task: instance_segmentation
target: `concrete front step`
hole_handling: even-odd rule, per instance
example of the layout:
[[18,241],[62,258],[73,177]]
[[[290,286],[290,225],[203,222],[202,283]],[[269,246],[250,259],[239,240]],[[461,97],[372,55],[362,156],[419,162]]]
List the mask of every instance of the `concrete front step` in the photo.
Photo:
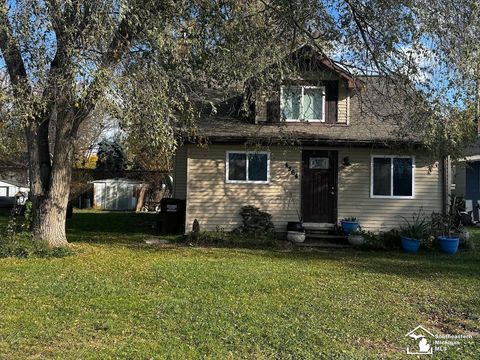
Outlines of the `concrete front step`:
[[335,229],[335,224],[331,223],[313,223],[305,222],[307,223],[303,223],[303,225],[306,231],[331,231]]
[[329,234],[312,232],[306,232],[306,238],[309,239],[309,238],[316,239],[320,239],[333,240],[337,240],[341,241],[342,240],[346,240],[347,238],[346,236],[342,235]]

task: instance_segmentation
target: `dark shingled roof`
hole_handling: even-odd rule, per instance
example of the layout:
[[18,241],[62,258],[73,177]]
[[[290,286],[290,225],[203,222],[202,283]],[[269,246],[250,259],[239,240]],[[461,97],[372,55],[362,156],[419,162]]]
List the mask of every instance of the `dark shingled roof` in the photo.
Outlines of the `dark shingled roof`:
[[[267,123],[255,124],[249,121],[238,117],[238,104],[242,102],[240,93],[234,102],[231,97],[222,104],[216,114],[203,116],[198,125],[200,135],[206,137],[208,142],[225,143],[255,141],[271,143],[298,141],[303,144],[360,145],[369,146],[373,145],[386,146],[411,144],[418,144],[422,141],[413,135],[409,138],[399,138],[396,120],[391,116],[395,111],[389,104],[395,103],[390,100],[398,97],[394,86],[384,77],[361,77],[362,88],[356,91],[350,98],[350,119],[349,124],[299,123]],[[228,107],[225,103],[233,104]]]

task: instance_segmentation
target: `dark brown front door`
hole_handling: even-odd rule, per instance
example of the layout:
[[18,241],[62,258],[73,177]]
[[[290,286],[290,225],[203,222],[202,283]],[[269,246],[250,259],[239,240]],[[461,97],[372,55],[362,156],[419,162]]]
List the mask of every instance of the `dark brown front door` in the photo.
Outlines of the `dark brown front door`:
[[302,153],[302,208],[303,220],[306,222],[321,222],[336,223],[337,201],[337,163],[338,155],[336,151],[304,150]]

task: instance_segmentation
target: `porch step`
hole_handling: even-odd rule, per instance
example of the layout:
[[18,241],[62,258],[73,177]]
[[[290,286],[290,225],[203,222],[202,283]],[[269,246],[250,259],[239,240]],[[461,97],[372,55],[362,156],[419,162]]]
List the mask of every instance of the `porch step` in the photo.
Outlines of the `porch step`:
[[331,241],[337,240],[342,241],[347,239],[347,237],[343,235],[331,234],[326,233],[310,232],[306,232],[306,238],[308,239],[312,238],[313,239],[323,239]]
[[331,231],[335,229],[335,224],[331,223],[313,223],[305,222],[307,223],[303,223],[303,225],[306,231]]
[[302,247],[332,248],[348,248],[349,246],[346,241],[347,237],[342,234],[338,234],[337,231],[336,225],[332,223],[307,223],[309,222],[303,224],[305,229],[306,237],[306,241],[303,243],[298,243],[295,245]]

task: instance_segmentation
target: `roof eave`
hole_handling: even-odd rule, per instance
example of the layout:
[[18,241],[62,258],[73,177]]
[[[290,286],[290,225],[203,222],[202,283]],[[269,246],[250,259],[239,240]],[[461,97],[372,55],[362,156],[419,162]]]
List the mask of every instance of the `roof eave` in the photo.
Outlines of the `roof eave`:
[[371,139],[367,140],[357,139],[345,139],[323,138],[297,138],[287,139],[283,138],[259,137],[254,138],[245,136],[211,136],[207,138],[207,142],[213,144],[242,144],[256,142],[256,143],[272,145],[285,145],[288,143],[296,144],[304,146],[312,145],[321,146],[345,146],[368,147],[380,147],[384,148],[393,147],[411,147],[420,148],[424,146],[422,142],[401,141],[389,139]]

